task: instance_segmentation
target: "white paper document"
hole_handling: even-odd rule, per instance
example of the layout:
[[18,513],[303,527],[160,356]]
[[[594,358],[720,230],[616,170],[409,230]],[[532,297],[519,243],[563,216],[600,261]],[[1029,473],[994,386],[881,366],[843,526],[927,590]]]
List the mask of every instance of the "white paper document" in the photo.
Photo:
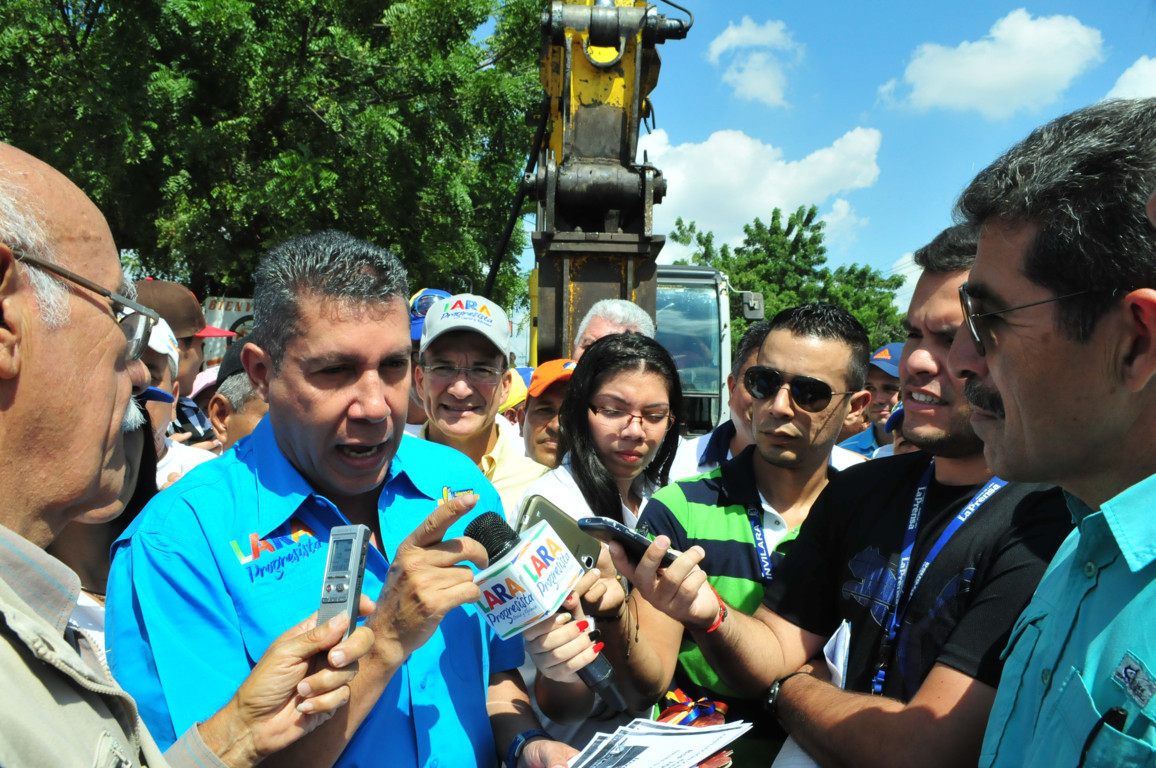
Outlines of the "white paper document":
[[[850,625],[845,619],[824,647],[824,653],[831,679],[831,683],[840,688],[844,687],[848,662],[850,639]],[[799,745],[792,737],[788,737],[771,768],[817,768],[817,764]]]
[[609,734],[597,733],[584,750],[569,761],[570,768],[691,768],[737,739],[751,728],[750,723],[738,722],[715,726],[695,727],[637,719]]

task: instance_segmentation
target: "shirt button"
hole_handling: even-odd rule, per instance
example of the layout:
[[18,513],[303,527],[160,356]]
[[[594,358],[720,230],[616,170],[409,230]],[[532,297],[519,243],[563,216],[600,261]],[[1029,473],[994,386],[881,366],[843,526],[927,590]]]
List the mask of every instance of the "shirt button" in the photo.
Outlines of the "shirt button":
[[1083,566],[1082,570],[1084,575],[1088,578],[1094,578],[1097,572],[1097,567],[1095,563],[1091,561],[1087,561]]
[[420,688],[424,690],[427,687],[429,676],[424,674],[420,681]]
[[429,762],[430,768],[438,768],[439,764],[439,760],[438,758],[434,758]]
[[1051,678],[1051,670],[1046,668],[1041,671],[1041,680],[1044,685],[1049,685]]

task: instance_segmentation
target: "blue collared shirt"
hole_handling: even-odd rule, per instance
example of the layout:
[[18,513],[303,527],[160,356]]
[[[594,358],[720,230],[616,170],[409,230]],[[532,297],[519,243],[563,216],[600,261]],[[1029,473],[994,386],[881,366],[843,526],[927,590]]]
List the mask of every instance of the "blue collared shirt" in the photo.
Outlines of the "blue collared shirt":
[[[1030,603],[1014,627],[982,750],[980,766],[1018,767],[1156,765],[1156,633],[1153,629],[1156,613],[1156,474],[1131,487],[1093,511],[1070,494],[1067,501],[1078,528],[1062,544]],[[1122,708],[1127,718],[1119,728],[1096,723],[1114,707]]]
[[[110,661],[118,682],[136,697],[142,717],[159,743],[166,747],[193,722],[204,720],[226,703],[274,638],[317,610],[331,527],[349,523],[328,499],[314,491],[278,449],[268,418],[234,450],[191,471],[176,485],[157,496],[114,545],[109,584],[107,635]],[[487,627],[475,605],[449,611],[430,640],[414,652],[397,673],[338,761],[339,766],[379,764],[386,749],[390,766],[495,766],[495,748],[486,708],[489,673],[517,668],[523,658],[521,638],[501,642]],[[497,494],[467,457],[451,449],[405,436],[393,461],[379,498],[381,552],[371,547],[362,590],[376,598],[398,546],[444,498],[471,491],[481,495],[476,508],[450,528],[446,538],[460,536],[465,525],[479,513],[502,510]]]
[[880,447],[875,439],[874,426],[869,426],[868,428],[854,435],[839,443],[839,447],[849,450],[864,456],[869,459],[873,456],[874,452]]

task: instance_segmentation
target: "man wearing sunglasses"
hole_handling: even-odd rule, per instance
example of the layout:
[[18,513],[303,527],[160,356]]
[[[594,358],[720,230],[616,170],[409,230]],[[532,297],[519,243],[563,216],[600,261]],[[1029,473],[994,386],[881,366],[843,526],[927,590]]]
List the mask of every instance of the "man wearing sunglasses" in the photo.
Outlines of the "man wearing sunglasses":
[[508,367],[509,321],[504,310],[489,299],[469,294],[461,294],[433,302],[426,315],[419,350],[419,364],[414,373],[415,387],[424,404],[428,420],[417,436],[459,450],[478,466],[500,495],[506,516],[513,520],[524,491],[548,469],[526,456],[524,446],[516,430],[503,428],[498,423],[499,408],[510,392],[513,376],[519,375]]
[[[1070,524],[1058,490],[1050,487],[996,482],[984,461],[981,444],[970,426],[962,379],[949,374],[946,357],[954,339],[967,332],[957,293],[975,256],[975,233],[966,227],[951,228],[914,256],[922,269],[905,322],[908,334],[900,360],[906,435],[922,452],[872,461],[843,471],[829,483],[810,512],[790,550],[777,565],[763,602],[750,612],[730,609],[701,582],[714,566],[701,550],[691,549],[660,576],[654,566],[669,542],[659,537],[634,573],[636,586],[694,632],[700,650],[722,680],[747,696],[764,694],[766,706],[802,748],[822,764],[907,766],[914,765],[973,766],[1001,670],[1000,655],[1013,625]],[[831,684],[821,656],[825,642],[845,621],[849,629],[844,691]],[[768,389],[782,385],[777,378],[767,378]]]
[[[133,287],[125,282],[108,225],[91,201],[59,172],[9,145],[0,144],[0,404],[0,465],[4,472],[0,517],[0,686],[6,693],[0,705],[0,762],[7,768],[42,766],[136,765],[251,766],[319,724],[348,699],[352,671],[332,668],[314,655],[331,648],[353,663],[371,647],[371,633],[363,629],[335,647],[346,624],[328,625],[306,632],[301,624],[275,642],[246,679],[163,755],[137,717],[136,703],[109,677],[100,646],[68,623],[81,588],[78,575],[43,550],[67,524],[83,515],[114,514],[126,472],[124,430],[140,426],[130,409],[132,391],[146,386],[148,374],[139,360],[158,315],[132,300]],[[308,679],[312,692],[303,702],[297,688],[311,665],[321,663]],[[297,709],[308,701],[312,715]]]
[[[667,537],[679,551],[701,546],[710,586],[735,610],[752,612],[762,599],[777,563],[789,548],[816,497],[835,473],[828,461],[846,416],[861,413],[871,398],[864,388],[870,350],[867,332],[847,311],[828,304],[812,303],[784,310],[752,331],[760,339],[737,387],[742,387],[751,440],[736,455],[705,475],[681,480],[655,493],[639,522],[652,533]],[[711,623],[700,626],[683,623],[647,602],[654,593],[640,588],[630,615],[619,621],[619,633],[608,633],[613,653],[622,652],[634,684],[646,698],[656,698],[672,684],[693,700],[704,697],[728,704],[730,716],[756,722],[756,733],[737,746],[736,765],[747,765],[749,760],[765,766],[771,736],[778,730],[762,710],[760,698],[721,680],[696,643]]]
[[1156,762],[1156,554],[1156,450],[1156,228],[1156,98],[1104,102],[1059,118],[1033,132],[978,175],[959,198],[957,211],[981,230],[977,260],[959,294],[968,320],[949,357],[954,373],[966,378],[972,425],[984,441],[987,460],[1001,476],[1060,484],[1077,529],[1063,544],[1015,628],[979,760],[980,766],[1142,765]]

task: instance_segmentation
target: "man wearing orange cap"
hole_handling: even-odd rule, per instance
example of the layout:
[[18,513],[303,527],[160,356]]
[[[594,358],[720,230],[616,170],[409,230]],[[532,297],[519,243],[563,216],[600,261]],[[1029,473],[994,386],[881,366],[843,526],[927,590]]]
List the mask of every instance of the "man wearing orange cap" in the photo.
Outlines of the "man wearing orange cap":
[[571,375],[577,363],[571,359],[559,359],[544,363],[535,369],[528,388],[525,413],[522,429],[526,455],[535,461],[550,468],[558,466],[558,442],[560,434],[558,415]]

